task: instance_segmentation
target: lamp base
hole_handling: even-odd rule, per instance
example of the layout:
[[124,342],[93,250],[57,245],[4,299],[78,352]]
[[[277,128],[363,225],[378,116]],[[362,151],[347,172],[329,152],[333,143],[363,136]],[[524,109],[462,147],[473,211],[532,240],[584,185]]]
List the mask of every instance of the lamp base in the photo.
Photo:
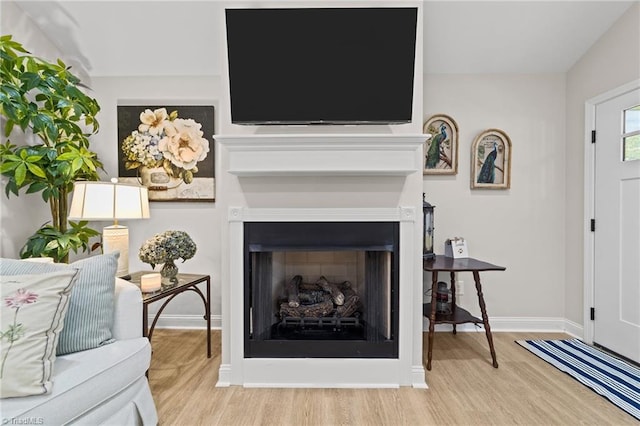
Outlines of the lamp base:
[[129,275],[128,266],[128,262],[129,256],[128,252],[129,242],[129,234],[128,227],[121,225],[111,225],[103,228],[103,252],[108,254],[119,250],[120,254],[118,261],[118,266],[116,276],[120,277]]

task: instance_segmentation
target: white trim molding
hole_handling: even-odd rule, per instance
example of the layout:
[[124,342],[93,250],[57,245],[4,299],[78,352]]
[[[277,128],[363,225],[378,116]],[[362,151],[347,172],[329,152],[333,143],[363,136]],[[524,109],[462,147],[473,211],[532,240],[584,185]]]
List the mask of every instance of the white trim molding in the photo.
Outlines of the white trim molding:
[[229,167],[228,172],[237,176],[406,176],[423,168],[417,161],[416,153],[431,136],[422,134],[253,134],[251,135],[215,135],[215,140],[227,148]]
[[583,221],[585,225],[583,234],[584,242],[583,265],[584,282],[583,299],[583,333],[581,337],[585,343],[592,344],[594,337],[594,330],[593,323],[590,317],[590,309],[595,306],[595,283],[594,278],[595,256],[595,243],[594,234],[587,225],[595,216],[595,147],[591,140],[591,136],[596,124],[596,107],[600,104],[634,90],[640,88],[640,79],[625,84],[585,101],[585,126],[584,141],[585,145],[584,162],[584,203],[583,207],[584,215]]

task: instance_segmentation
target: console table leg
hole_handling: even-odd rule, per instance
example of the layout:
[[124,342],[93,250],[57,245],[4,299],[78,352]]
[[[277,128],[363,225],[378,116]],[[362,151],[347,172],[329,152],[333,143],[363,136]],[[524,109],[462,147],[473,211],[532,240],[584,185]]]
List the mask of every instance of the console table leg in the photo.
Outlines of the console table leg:
[[436,310],[436,300],[437,284],[438,272],[433,270],[432,275],[432,280],[431,303],[431,310],[429,320],[428,348],[427,370],[431,370],[431,366],[433,343],[435,330]]
[[481,313],[486,335],[488,342],[493,363],[493,368],[498,368],[498,364],[496,354],[493,343],[491,331],[488,316],[486,312],[486,307],[485,302],[483,296],[480,278],[478,271],[473,271],[473,275],[477,292]]
[[146,304],[143,304],[143,311],[142,320],[143,324],[142,327],[143,337],[148,337],[148,309]]
[[[456,297],[456,285],[455,272],[451,270],[450,274],[451,294],[451,309],[452,315],[454,318],[457,304]],[[457,334],[456,324],[454,322],[453,327],[453,335]]]
[[207,277],[206,282],[207,295],[206,296],[205,310],[207,329],[207,358],[211,358],[211,288],[210,277]]

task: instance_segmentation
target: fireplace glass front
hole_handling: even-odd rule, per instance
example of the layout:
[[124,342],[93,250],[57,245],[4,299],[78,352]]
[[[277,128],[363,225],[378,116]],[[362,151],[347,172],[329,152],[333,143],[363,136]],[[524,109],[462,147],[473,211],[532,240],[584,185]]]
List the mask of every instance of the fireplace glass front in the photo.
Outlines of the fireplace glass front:
[[244,299],[245,339],[244,352],[246,358],[398,358],[399,223],[395,222],[244,222]]

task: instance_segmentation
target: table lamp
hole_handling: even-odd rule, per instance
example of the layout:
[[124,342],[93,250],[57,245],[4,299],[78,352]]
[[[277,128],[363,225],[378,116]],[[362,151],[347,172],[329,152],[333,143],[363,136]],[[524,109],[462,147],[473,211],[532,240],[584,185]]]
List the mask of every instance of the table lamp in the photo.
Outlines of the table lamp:
[[127,227],[119,224],[118,220],[150,218],[149,210],[148,193],[147,188],[138,185],[118,183],[118,179],[114,178],[110,182],[96,181],[83,181],[75,182],[72,200],[69,212],[69,219],[80,220],[114,220],[114,225],[103,227],[102,241],[104,254],[116,251],[120,252],[118,263],[117,277],[128,277],[129,243],[129,232]]

